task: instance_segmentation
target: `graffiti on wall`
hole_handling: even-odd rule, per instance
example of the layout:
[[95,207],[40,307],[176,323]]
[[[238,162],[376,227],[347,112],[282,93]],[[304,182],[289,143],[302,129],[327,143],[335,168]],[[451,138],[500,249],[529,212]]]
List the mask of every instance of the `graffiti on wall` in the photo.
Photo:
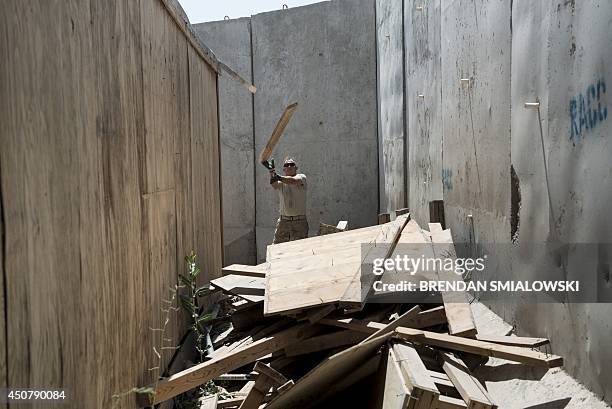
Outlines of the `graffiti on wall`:
[[442,169],[442,179],[443,189],[448,191],[453,189],[452,178],[452,170],[450,169]]
[[575,142],[582,138],[584,132],[594,129],[598,125],[607,119],[607,107],[603,100],[606,90],[605,80],[601,79],[587,87],[586,93],[582,93],[570,100],[569,108],[571,133],[570,136],[570,141]]

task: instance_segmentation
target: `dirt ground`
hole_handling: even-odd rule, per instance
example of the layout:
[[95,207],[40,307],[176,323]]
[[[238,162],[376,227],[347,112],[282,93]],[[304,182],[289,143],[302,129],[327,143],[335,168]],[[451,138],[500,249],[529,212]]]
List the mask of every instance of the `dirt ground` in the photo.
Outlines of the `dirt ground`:
[[[500,409],[571,409],[578,408],[597,409],[612,408],[604,402],[573,378],[561,368],[556,368],[548,370],[521,365],[497,358],[490,358],[486,365],[479,367],[474,373],[486,386],[494,402],[498,404]],[[512,327],[481,303],[473,302],[472,308],[479,333],[500,335],[508,333]]]

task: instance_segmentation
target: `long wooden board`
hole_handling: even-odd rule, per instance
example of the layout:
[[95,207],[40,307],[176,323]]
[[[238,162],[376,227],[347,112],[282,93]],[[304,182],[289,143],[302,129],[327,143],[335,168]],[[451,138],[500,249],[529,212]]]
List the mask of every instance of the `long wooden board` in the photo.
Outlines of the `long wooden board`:
[[369,358],[376,354],[381,345],[387,341],[392,334],[386,334],[362,344],[358,344],[334,355],[326,359],[316,367],[305,375],[288,391],[284,394],[272,400],[265,409],[275,409],[298,408],[309,406],[314,404],[323,396],[322,391],[324,391],[331,385],[337,383],[361,365],[367,362]]
[[[363,261],[373,256],[374,251],[386,252],[391,248],[408,219],[407,214],[388,224],[285,243],[268,247],[268,256],[269,268],[266,274],[266,291],[264,305],[264,315],[283,314],[298,312],[305,308],[316,307],[338,302],[343,307],[362,308],[361,281],[361,269]],[[362,252],[362,244],[377,244]]]
[[408,407],[410,400],[410,390],[405,382],[398,362],[392,350],[389,348],[386,352],[385,366],[384,389],[382,400],[382,409],[404,409]]
[[[373,321],[361,320],[354,318],[324,318],[317,322],[323,324],[352,330],[368,334],[372,334],[385,327],[385,324]],[[445,317],[443,313],[443,307],[437,307],[430,310],[422,311],[415,315],[410,317],[410,319],[398,326],[403,326],[418,329],[427,327],[445,322]]]
[[433,346],[486,356],[495,357],[539,367],[559,367],[563,365],[563,358],[557,355],[547,354],[519,347],[501,345],[467,338],[403,327],[396,328],[394,336],[398,338],[425,345]]
[[[460,335],[468,337],[472,337],[476,335],[477,331],[470,305],[467,293],[463,292],[443,292],[442,296],[449,328],[449,333],[453,335]],[[450,229],[441,231],[436,229],[431,232],[431,239],[435,257],[447,257],[454,258],[456,255]],[[451,281],[461,279],[452,272],[443,270],[438,272],[438,279]]]
[[141,407],[153,405],[162,402],[203,384],[216,377],[252,362],[263,356],[280,350],[299,339],[308,332],[309,324],[301,324],[271,336],[261,339],[227,354],[222,355],[178,373],[158,382],[154,389],[154,395],[144,394],[137,395],[137,402]]
[[274,148],[281,136],[294,113],[297,108],[297,102],[286,107],[277,124],[266,145],[262,151],[259,158],[260,163],[267,161],[270,157]]
[[436,408],[440,393],[415,348],[410,343],[394,343],[392,349],[395,358],[400,367],[406,385],[410,391],[411,401],[409,408],[422,409]]
[[268,267],[266,263],[262,263],[254,266],[250,265],[237,264],[233,264],[222,268],[222,276],[231,275],[240,275],[244,276],[265,278],[265,273]]
[[373,333],[362,342],[366,342],[371,339],[382,336],[382,335],[387,333],[392,332],[398,327],[404,325],[408,325],[411,321],[415,319],[421,311],[419,306],[417,305],[408,311],[403,314],[396,319],[387,324]]
[[492,409],[497,407],[492,400],[484,388],[476,378],[471,374],[466,366],[460,359],[449,353],[441,352],[440,355],[442,362],[442,368],[456,388],[465,402],[468,408],[473,409]]
[[514,346],[526,347],[533,348],[545,345],[549,343],[549,339],[544,338],[522,337],[516,336],[490,335],[477,334],[476,339],[482,341],[495,343],[503,345]]
[[247,301],[255,303],[263,301],[265,290],[265,279],[261,277],[253,277],[238,275],[227,275],[210,281],[212,285],[221,289],[225,292],[238,296],[247,300]]

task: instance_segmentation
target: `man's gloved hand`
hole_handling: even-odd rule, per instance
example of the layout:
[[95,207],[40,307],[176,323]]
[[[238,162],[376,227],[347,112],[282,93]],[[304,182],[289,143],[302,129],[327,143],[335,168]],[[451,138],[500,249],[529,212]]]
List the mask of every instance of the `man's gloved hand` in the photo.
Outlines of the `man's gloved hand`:
[[268,170],[273,171],[275,168],[274,160],[272,157],[269,161],[267,160],[262,162],[262,163]]
[[272,172],[271,175],[270,180],[270,184],[272,184],[276,182],[280,182],[281,181],[281,177],[274,172]]

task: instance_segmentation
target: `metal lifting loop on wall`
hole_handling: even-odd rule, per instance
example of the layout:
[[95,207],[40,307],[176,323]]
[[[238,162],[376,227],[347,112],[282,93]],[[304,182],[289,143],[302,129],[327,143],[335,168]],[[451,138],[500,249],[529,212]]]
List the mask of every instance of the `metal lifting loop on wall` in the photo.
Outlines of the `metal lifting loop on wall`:
[[224,20],[230,20],[230,17],[226,15],[225,17],[224,15]]
[[287,4],[283,4],[282,7],[283,10],[287,10],[288,9],[288,5]]

